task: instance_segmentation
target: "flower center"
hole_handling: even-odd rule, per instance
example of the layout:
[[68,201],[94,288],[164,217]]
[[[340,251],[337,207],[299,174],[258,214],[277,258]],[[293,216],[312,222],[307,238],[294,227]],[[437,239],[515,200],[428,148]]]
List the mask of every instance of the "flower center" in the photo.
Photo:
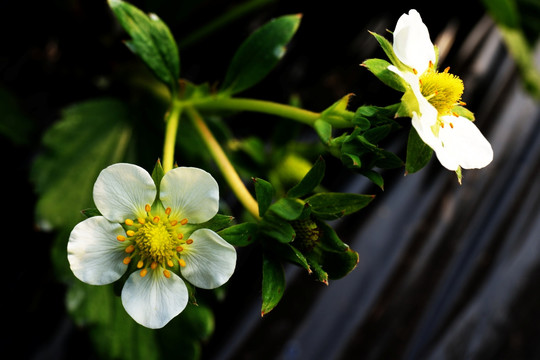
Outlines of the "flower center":
[[133,260],[137,261],[137,268],[141,269],[140,275],[145,277],[149,269],[154,270],[159,268],[167,278],[171,275],[169,269],[179,265],[182,267],[186,265],[185,260],[181,257],[187,246],[193,243],[192,239],[185,240],[180,228],[187,223],[187,219],[178,220],[170,218],[171,209],[167,208],[163,217],[152,215],[150,205],[146,205],[147,216],[143,218],[125,220],[126,236],[118,236],[117,240],[126,244],[125,251],[128,255],[123,259],[124,264],[128,264]]
[[429,101],[431,105],[435,107],[440,115],[450,115],[454,106],[461,104],[461,99],[464,89],[463,81],[458,77],[452,74],[448,73],[448,68],[442,72],[438,72],[431,68],[420,76],[420,87],[422,95]]

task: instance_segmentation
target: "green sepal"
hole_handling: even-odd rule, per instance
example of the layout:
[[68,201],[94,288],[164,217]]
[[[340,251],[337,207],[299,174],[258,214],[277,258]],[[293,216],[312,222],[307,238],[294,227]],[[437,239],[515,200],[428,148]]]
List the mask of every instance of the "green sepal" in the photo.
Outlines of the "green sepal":
[[334,229],[323,221],[316,221],[317,227],[321,230],[320,241],[320,247],[325,251],[342,252],[347,250],[350,247],[342,241],[337,234]]
[[231,226],[219,231],[218,234],[225,240],[233,246],[242,247],[250,245],[253,243],[258,233],[259,226],[254,223],[247,222]]
[[155,165],[151,175],[152,178],[156,187],[157,192],[157,196],[159,197],[161,181],[165,173],[160,161],[158,160]]
[[376,33],[372,32],[370,32],[376,39],[392,64],[401,70],[408,70],[408,67],[401,62],[397,57],[394,52],[392,43],[390,42],[384,37]]
[[405,168],[406,174],[414,173],[425,167],[431,158],[432,157],[433,151],[420,137],[414,127],[411,127],[409,134],[407,146]]
[[177,93],[180,68],[180,59],[177,45],[174,38],[166,24],[155,14],[147,15],[136,7],[126,2],[119,0],[108,0],[109,5],[119,22],[125,30],[131,37],[131,41],[126,41],[126,44],[131,51],[139,56],[161,81],[168,85],[173,93]]
[[345,251],[341,252],[325,252],[323,253],[320,261],[321,265],[324,269],[328,275],[329,279],[339,279],[345,276],[351,272],[357,265],[359,261],[359,254],[353,250],[348,247]]
[[311,273],[312,271],[305,256],[304,256],[300,250],[293,246],[295,242],[291,243],[283,243],[271,241],[272,242],[266,241],[265,252],[270,252],[281,259],[297,265],[303,268],[309,272],[307,273]]
[[334,103],[329,107],[321,112],[321,120],[325,121],[330,124],[334,124],[341,125],[345,124],[349,125],[354,117],[354,113],[348,110],[347,109],[350,99],[354,94],[347,94],[339,100]]
[[267,254],[263,254],[262,275],[262,297],[261,316],[264,316],[275,308],[275,307],[281,300],[285,290],[286,283],[284,270],[282,264],[277,260]]
[[336,193],[328,192],[326,193],[322,193],[316,194],[306,199],[306,201],[311,207],[313,215],[321,219],[330,220],[336,219],[346,215],[348,215],[360,210],[369,204],[375,196],[373,195],[367,195],[348,193]]
[[452,108],[452,112],[467,119],[471,121],[475,121],[475,117],[473,112],[462,106],[457,105]]
[[260,178],[253,178],[254,185],[256,198],[257,202],[258,202],[259,216],[263,217],[270,206],[272,202],[275,192],[275,190],[271,183],[267,181]]
[[89,218],[95,216],[103,216],[97,208],[88,208],[86,209],[81,210],[81,212],[85,217]]
[[344,165],[349,168],[361,168],[362,164],[362,162],[359,156],[351,153],[343,153],[341,156],[341,160]]
[[327,144],[331,141],[332,133],[332,125],[326,121],[322,119],[317,119],[314,123],[314,128],[323,144]]
[[307,260],[311,269],[312,269],[312,275],[316,277],[317,280],[327,285],[328,285],[328,275],[327,273],[322,267],[318,260],[320,260],[313,254],[311,253],[306,256]]
[[363,170],[359,172],[366,177],[376,185],[383,190],[384,190],[384,179],[381,174],[377,173],[376,171],[370,170]]
[[236,52],[228,68],[221,90],[223,92],[230,95],[236,94],[249,88],[260,82],[274,67],[284,55],[286,51],[286,47],[299,27],[301,17],[300,13],[293,15],[286,15],[272,20],[264,25],[249,36],[241,45]]
[[293,187],[287,192],[287,196],[293,198],[299,198],[305,196],[314,191],[317,186],[319,186],[324,177],[326,168],[324,159],[321,157],[319,157],[313,166],[299,183]]
[[381,59],[369,59],[364,61],[362,65],[365,67],[377,77],[382,82],[393,89],[401,92],[405,92],[408,87],[407,83],[403,79],[403,78],[394,72],[388,69],[391,64],[385,60]]
[[296,235],[294,230],[292,226],[288,221],[283,219],[279,216],[272,212],[268,212],[263,218],[260,224],[261,233],[282,243],[289,243],[294,240]]

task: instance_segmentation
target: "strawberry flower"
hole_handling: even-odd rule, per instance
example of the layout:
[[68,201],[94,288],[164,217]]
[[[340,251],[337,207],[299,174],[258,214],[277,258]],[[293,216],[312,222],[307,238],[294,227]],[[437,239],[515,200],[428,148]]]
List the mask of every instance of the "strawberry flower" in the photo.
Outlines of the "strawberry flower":
[[121,163],[112,165],[102,171],[94,184],[93,196],[95,204],[101,215],[88,218],[75,226],[70,235],[67,248],[70,267],[77,278],[86,283],[94,285],[110,284],[118,280],[128,271],[132,272],[123,286],[121,297],[124,308],[135,321],[148,328],[161,328],[182,311],[188,303],[189,295],[185,281],[204,289],[212,289],[221,286],[231,277],[236,265],[236,250],[213,231],[196,225],[212,219],[218,212],[218,184],[210,174],[198,168],[179,167],[166,172],[157,187],[149,173],[136,165]]
[[435,151],[437,157],[441,164],[449,170],[458,171],[462,168],[481,168],[486,166],[493,160],[493,152],[490,144],[470,119],[458,114],[460,107],[465,104],[460,100],[464,89],[463,81],[458,77],[448,72],[448,68],[441,72],[436,69],[437,56],[436,49],[430,40],[429,31],[416,10],[410,10],[408,14],[403,14],[399,19],[393,33],[393,51],[398,60],[387,68],[401,77],[408,87],[402,100],[408,109],[412,120],[412,125],[422,140]]

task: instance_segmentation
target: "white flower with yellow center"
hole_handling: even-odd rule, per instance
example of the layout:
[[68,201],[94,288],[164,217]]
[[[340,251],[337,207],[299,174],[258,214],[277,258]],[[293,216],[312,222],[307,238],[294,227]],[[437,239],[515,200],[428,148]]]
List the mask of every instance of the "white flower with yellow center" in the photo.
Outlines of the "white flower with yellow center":
[[85,283],[96,285],[105,285],[119,280],[128,269],[132,271],[122,289],[121,297],[124,308],[135,321],[149,328],[161,328],[182,311],[188,303],[189,295],[184,279],[198,288],[212,289],[223,285],[233,274],[236,263],[236,249],[212,230],[192,225],[206,222],[217,214],[219,193],[218,184],[210,174],[198,168],[178,167],[166,172],[158,185],[159,193],[150,174],[137,165],[120,163],[112,165],[102,171],[95,182],[93,193],[94,202],[101,215],[88,218],[75,226],[71,233],[67,247],[70,266],[75,276]]
[[442,72],[438,72],[435,67],[437,57],[435,48],[430,39],[429,31],[416,10],[410,10],[409,14],[403,14],[399,19],[393,33],[393,49],[396,56],[402,64],[389,65],[388,69],[397,74],[407,83],[417,103],[410,105],[411,111],[412,124],[422,140],[435,151],[437,157],[443,166],[450,170],[457,171],[461,168],[481,168],[486,166],[493,160],[493,152],[490,144],[471,120],[457,114],[454,109],[464,104],[461,100],[464,88],[462,80],[458,77],[449,73],[447,68]]

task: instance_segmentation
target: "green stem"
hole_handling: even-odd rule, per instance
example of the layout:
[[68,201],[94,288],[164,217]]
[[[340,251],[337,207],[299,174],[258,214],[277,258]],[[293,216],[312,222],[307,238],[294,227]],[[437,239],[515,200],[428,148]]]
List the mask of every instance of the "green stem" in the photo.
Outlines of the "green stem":
[[178,126],[182,109],[182,103],[177,100],[173,100],[170,111],[169,111],[166,122],[166,130],[163,151],[163,169],[165,173],[173,168],[174,158],[174,153],[177,135]]
[[[212,97],[190,100],[189,104],[201,110],[225,110],[248,111],[259,112],[278,116],[294,120],[310,126],[314,126],[315,121],[321,117],[320,113],[314,112],[300,108],[270,101],[245,98]],[[350,123],[344,120],[336,119],[331,124],[337,128],[342,128],[351,127]]]
[[223,175],[225,179],[238,199],[247,211],[251,213],[256,218],[260,220],[258,208],[258,204],[246,187],[232,164],[227,157],[219,143],[215,138],[210,130],[196,109],[190,106],[186,106],[186,111],[203,140],[207,146],[216,163]]

